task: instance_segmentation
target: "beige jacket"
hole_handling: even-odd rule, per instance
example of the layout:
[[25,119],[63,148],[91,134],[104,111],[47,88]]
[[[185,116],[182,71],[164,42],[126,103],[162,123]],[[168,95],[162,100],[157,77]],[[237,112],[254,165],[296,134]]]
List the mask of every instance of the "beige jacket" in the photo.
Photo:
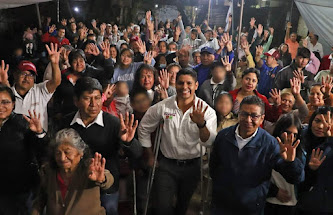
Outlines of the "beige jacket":
[[32,215],[41,215],[45,206],[46,206],[46,215],[106,215],[105,209],[101,206],[100,197],[100,188],[104,190],[109,188],[113,183],[114,179],[109,171],[105,169],[106,182],[101,184],[88,180],[86,169],[82,166],[78,167],[78,168],[73,176],[64,200],[63,199],[57,181],[57,171],[47,166],[43,172],[41,188],[36,200],[34,201]]

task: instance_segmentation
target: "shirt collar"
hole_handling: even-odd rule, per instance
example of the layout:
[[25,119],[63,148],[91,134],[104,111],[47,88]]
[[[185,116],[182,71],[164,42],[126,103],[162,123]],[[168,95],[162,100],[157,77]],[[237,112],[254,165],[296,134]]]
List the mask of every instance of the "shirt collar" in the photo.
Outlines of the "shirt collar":
[[80,115],[79,111],[77,111],[71,123],[69,124],[72,125],[76,123],[84,127],[85,128],[87,128],[94,124],[101,125],[99,126],[104,127],[103,116],[103,111],[100,111],[100,112],[97,116],[94,121],[87,126],[86,127],[82,120]]
[[235,130],[236,137],[237,137],[244,141],[249,140],[250,140],[255,137],[258,131],[258,127],[256,130],[253,134],[254,135],[249,136],[251,137],[245,138],[245,139],[240,136],[239,133],[239,123],[237,127],[236,128],[236,132]]
[[225,80],[219,81],[221,82],[216,83],[213,81],[213,77],[212,79],[211,77],[210,82],[212,85],[220,84],[223,84]]

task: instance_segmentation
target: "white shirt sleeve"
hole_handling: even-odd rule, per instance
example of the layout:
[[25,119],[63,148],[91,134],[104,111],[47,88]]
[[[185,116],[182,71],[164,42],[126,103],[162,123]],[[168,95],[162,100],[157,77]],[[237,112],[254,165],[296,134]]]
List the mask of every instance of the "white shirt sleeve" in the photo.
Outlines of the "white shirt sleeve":
[[162,107],[161,103],[157,103],[157,104],[149,108],[148,110],[142,119],[138,128],[138,137],[139,141],[142,145],[144,147],[148,148],[152,146],[151,139],[151,133],[153,133],[156,129],[163,118],[162,113]]

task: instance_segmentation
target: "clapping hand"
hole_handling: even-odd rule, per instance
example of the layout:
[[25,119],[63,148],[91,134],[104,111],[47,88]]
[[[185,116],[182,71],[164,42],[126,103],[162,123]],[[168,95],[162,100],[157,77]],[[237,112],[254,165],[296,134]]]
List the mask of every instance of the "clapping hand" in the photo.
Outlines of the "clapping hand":
[[43,130],[40,120],[40,113],[38,114],[37,115],[34,109],[33,113],[33,115],[29,109],[28,114],[29,112],[29,117],[28,117],[24,115],[23,116],[27,121],[29,123],[29,127],[32,132],[39,134],[43,132]]
[[323,151],[318,148],[317,150],[313,149],[312,151],[311,158],[308,165],[311,170],[316,170],[320,167],[322,163],[326,158],[326,156],[323,156]]
[[208,107],[207,105],[205,109],[203,109],[203,102],[199,100],[197,103],[197,105],[195,105],[195,101],[193,101],[193,110],[191,114],[190,112],[190,117],[192,121],[198,125],[200,128],[203,124],[204,126],[205,121],[204,117],[206,110],[207,112]]
[[101,183],[105,182],[105,175],[104,171],[105,169],[106,159],[104,158],[102,158],[101,154],[100,154],[96,152],[94,156],[95,157],[91,159],[90,164],[88,170],[88,178],[92,181],[96,182]]
[[290,162],[294,161],[296,157],[296,149],[300,142],[300,140],[297,140],[294,144],[295,139],[294,134],[287,134],[285,131],[282,135],[282,139],[283,141],[278,137],[276,138],[280,146],[280,154],[283,159]]
[[131,119],[129,119],[129,114],[128,112],[127,112],[124,120],[122,113],[121,115],[120,113],[120,127],[119,136],[122,141],[127,142],[131,142],[134,137],[136,129],[138,125],[138,121],[137,119],[134,124],[134,120],[134,114],[131,114]]

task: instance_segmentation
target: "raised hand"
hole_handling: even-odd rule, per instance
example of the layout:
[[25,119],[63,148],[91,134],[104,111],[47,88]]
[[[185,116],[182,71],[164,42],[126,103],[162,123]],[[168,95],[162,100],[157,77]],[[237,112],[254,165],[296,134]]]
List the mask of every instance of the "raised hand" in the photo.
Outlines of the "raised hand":
[[228,52],[231,52],[233,47],[232,48],[232,43],[230,35],[228,33],[224,33],[224,36],[223,34],[222,40],[225,45],[225,48],[226,46]]
[[131,119],[129,119],[129,114],[127,111],[126,114],[125,119],[124,119],[122,114],[120,114],[120,127],[119,136],[122,141],[127,142],[131,142],[134,137],[138,125],[138,121],[137,119],[134,124],[134,120],[134,114],[131,114]]
[[308,164],[310,169],[312,170],[316,170],[320,167],[322,163],[326,158],[326,156],[323,156],[323,151],[318,148],[317,150],[313,149],[312,151],[311,158]]
[[160,99],[163,100],[167,98],[168,98],[168,94],[166,88],[165,88],[160,85],[158,85],[156,89],[156,90],[160,96]]
[[292,26],[291,22],[288,22],[286,27],[288,28],[292,28]]
[[149,64],[147,65],[151,65],[152,59],[153,58],[152,53],[150,50],[149,52],[147,52],[144,56],[144,63]]
[[283,159],[290,162],[294,161],[296,157],[296,149],[300,142],[300,140],[297,140],[294,144],[295,139],[293,134],[286,135],[288,134],[285,132],[282,134],[282,138],[283,142],[279,137],[276,138],[280,146],[280,154]]
[[273,27],[269,27],[269,31],[272,36],[274,33],[274,28]]
[[208,107],[207,105],[205,109],[203,109],[203,102],[198,100],[197,105],[195,105],[195,101],[193,101],[193,110],[191,114],[190,112],[190,116],[191,120],[199,126],[200,126],[204,125],[205,121],[204,117],[206,110],[207,112]]
[[214,29],[212,37],[215,38],[219,37],[218,36],[216,29],[215,31]]
[[322,84],[321,89],[322,93],[327,97],[330,96],[333,86],[333,78],[329,76],[325,77],[327,78],[322,77],[322,82],[321,86]]
[[59,51],[57,51],[58,47],[59,46],[55,43],[56,44],[50,43],[50,47],[46,44],[45,46],[47,50],[49,57],[50,60],[52,64],[57,64],[58,66],[60,58],[60,52],[63,50],[59,49]]
[[195,27],[199,35],[200,34],[202,33],[200,26],[197,26]]
[[67,26],[67,19],[63,19],[62,18],[61,23],[63,26]]
[[99,49],[98,49],[97,45],[91,43],[86,46],[89,46],[88,53],[94,55],[94,56],[98,56],[100,53]]
[[323,128],[325,136],[329,137],[332,136],[332,126],[331,117],[331,113],[332,112],[328,111],[325,117],[323,114],[320,114],[321,123],[322,121],[323,123]]
[[175,31],[175,35],[179,36],[181,33],[181,28],[178,26],[177,26]]
[[269,94],[271,97],[275,105],[277,106],[281,105],[281,91],[276,89],[277,88],[275,88],[270,91],[272,92],[269,92]]
[[75,22],[75,18],[73,17],[72,16],[69,20],[69,23]]
[[155,34],[154,34],[152,43],[153,41],[153,44],[151,45],[156,46],[157,46],[160,39],[160,36]]
[[110,85],[109,83],[108,85],[104,91],[104,95],[105,95],[107,99],[109,99],[113,98],[114,94],[116,90],[116,85],[114,84]]
[[161,71],[160,69],[160,74],[158,78],[159,82],[162,88],[163,87],[164,89],[168,89],[169,85],[169,74],[166,69],[162,69]]
[[221,36],[221,37],[218,41],[218,43],[220,47],[221,51],[223,48],[224,50],[225,44],[223,40],[223,36]]
[[256,47],[256,56],[261,56],[263,53],[263,46],[259,45]]
[[300,71],[294,70],[293,75],[294,73],[294,77],[298,78],[303,85],[305,79],[303,71]]
[[102,50],[103,55],[105,59],[109,59],[111,57],[110,50],[110,43],[107,41],[105,41],[101,43],[100,46]]
[[145,42],[144,42],[140,39],[136,42],[138,46],[138,48],[140,53],[143,54],[146,52],[146,46]]
[[5,64],[5,61],[3,60],[1,61],[0,74],[0,83],[9,86],[8,80],[8,76],[9,64]]
[[250,48],[249,44],[247,40],[245,40],[245,41],[241,43],[241,46],[245,53],[247,55],[252,54],[250,52]]
[[49,33],[51,34],[56,30],[56,26],[54,25],[53,25],[49,27]]
[[307,49],[308,45],[308,41],[305,37],[303,40],[302,38],[302,43],[303,47],[306,47]]
[[295,77],[294,77],[291,79],[290,80],[291,91],[293,95],[299,95],[301,90],[301,83],[299,79]]
[[221,61],[225,68],[227,72],[231,72],[232,70],[232,64],[234,59],[231,60],[231,62],[229,62],[229,56],[225,56],[224,58],[221,58]]
[[106,27],[106,23],[102,23],[100,26],[100,28],[101,32],[105,32]]
[[96,182],[101,183],[105,182],[105,176],[104,172],[105,168],[106,160],[105,158],[102,158],[101,154],[100,154],[96,152],[94,156],[95,157],[91,159],[90,164],[88,168],[88,178],[92,181]]
[[263,32],[263,28],[262,24],[259,24],[257,30],[258,36],[260,37],[261,36]]
[[28,117],[24,115],[23,116],[27,121],[29,123],[29,127],[31,131],[38,134],[38,133],[42,133],[43,131],[43,130],[40,120],[40,113],[38,114],[37,115],[35,110],[34,109],[33,114],[32,114],[30,110],[28,110],[29,116],[30,117]]

